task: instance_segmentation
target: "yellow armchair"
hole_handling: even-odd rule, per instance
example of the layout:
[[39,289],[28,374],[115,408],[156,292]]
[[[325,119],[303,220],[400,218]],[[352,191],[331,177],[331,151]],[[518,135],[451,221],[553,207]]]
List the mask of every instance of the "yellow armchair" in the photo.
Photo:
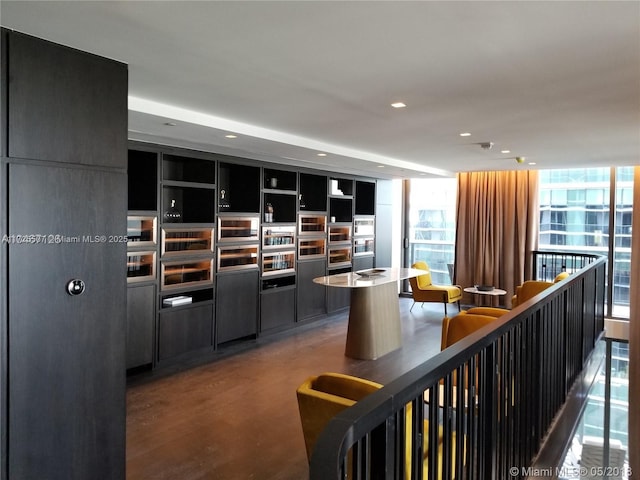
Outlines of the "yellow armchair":
[[410,310],[411,311],[416,302],[442,302],[444,306],[445,317],[447,314],[447,303],[456,303],[460,312],[460,306],[459,302],[462,298],[462,288],[457,285],[435,285],[432,283],[430,269],[426,262],[422,261],[418,261],[411,266],[415,269],[425,270],[425,274],[409,279],[412,291],[413,303]]
[[483,315],[494,317],[499,317],[509,312],[510,311],[504,308],[494,307],[473,307],[460,313],[464,314],[468,314]]
[[530,299],[552,285],[568,277],[570,273],[562,272],[556,276],[553,282],[530,280],[526,281],[521,285],[516,287],[516,291],[512,298],[512,308]]
[[368,380],[337,373],[327,373],[308,378],[296,391],[299,410],[308,458],[309,462],[318,437],[329,421],[341,411],[353,405],[358,401],[382,387],[382,385]]
[[[310,461],[317,439],[330,420],[341,411],[353,405],[359,400],[381,388],[381,384],[360,378],[338,373],[325,373],[320,375],[309,377],[296,391],[300,415],[308,460]],[[411,447],[411,431],[412,405],[408,404],[406,410],[405,436],[407,440],[405,444],[405,457],[407,464],[407,477],[410,471]],[[428,455],[428,441],[423,441],[423,456]],[[424,432],[428,431],[429,420],[424,420]],[[423,463],[423,471],[426,479],[427,467],[427,462]],[[442,462],[440,448],[438,449],[439,461]],[[442,439],[442,431],[440,431],[439,444]]]
[[441,338],[441,350],[443,350],[479,329],[499,318],[491,315],[484,315],[462,312],[452,318],[444,317],[442,325]]

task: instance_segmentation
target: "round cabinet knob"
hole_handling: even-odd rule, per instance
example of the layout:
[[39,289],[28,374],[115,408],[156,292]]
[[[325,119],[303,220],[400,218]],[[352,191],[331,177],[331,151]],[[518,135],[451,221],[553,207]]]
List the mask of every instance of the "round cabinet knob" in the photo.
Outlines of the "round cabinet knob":
[[77,279],[73,279],[68,282],[67,287],[67,292],[69,295],[76,296],[82,294],[85,290],[85,284],[83,280]]

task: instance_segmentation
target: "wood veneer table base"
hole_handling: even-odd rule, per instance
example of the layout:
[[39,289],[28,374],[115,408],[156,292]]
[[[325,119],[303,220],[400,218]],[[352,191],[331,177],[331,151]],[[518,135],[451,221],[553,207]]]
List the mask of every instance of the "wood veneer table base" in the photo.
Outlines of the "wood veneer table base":
[[397,288],[397,282],[391,282],[365,288],[352,288],[351,293],[351,301],[345,351],[345,355],[352,358],[369,360],[376,359],[401,347],[402,339]]

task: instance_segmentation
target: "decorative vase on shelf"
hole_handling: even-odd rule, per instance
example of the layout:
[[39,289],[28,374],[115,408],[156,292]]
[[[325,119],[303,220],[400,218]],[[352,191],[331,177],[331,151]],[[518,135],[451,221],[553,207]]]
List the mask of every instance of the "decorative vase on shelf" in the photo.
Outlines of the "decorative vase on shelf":
[[169,209],[164,213],[164,221],[170,223],[179,223],[181,220],[181,213],[176,206],[176,200],[172,198]]
[[273,222],[273,214],[274,210],[272,204],[267,202],[266,206],[265,215],[265,223],[269,223]]

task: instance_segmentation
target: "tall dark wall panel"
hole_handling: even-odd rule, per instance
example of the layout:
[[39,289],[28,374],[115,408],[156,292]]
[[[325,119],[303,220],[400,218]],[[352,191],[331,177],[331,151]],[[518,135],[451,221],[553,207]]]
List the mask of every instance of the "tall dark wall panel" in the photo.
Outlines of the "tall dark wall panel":
[[2,123],[3,154],[0,171],[0,231],[3,241],[0,253],[0,351],[1,407],[0,480],[46,480],[124,480],[125,472],[126,221],[127,203],[127,67],[123,64],[2,29]]
[[121,64],[18,33],[9,36],[9,50],[8,153],[10,157],[46,160],[88,165],[98,165],[126,168],[126,158],[113,152],[127,152],[127,71]]
[[[45,243],[10,243],[9,248],[9,471],[10,479],[108,479],[123,478],[124,433],[125,311],[125,285],[122,265],[127,245],[112,235],[125,231],[124,211],[126,195],[124,174],[99,172],[87,170],[12,164],[9,168],[9,231],[24,235],[41,232],[48,236]],[[71,296],[67,291],[67,283],[73,279],[83,280],[85,293]],[[91,198],[90,202],[77,202],[76,198]]]

